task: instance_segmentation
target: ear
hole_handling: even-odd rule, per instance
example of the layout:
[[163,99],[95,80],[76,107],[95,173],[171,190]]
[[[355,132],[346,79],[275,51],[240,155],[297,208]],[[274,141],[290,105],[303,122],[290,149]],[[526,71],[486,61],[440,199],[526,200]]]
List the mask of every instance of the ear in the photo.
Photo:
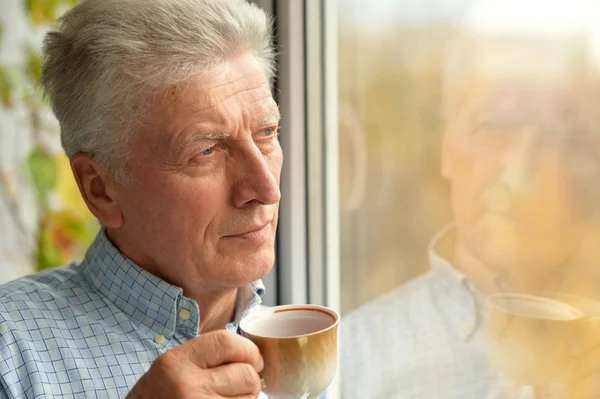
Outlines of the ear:
[[71,157],[70,162],[73,173],[81,194],[90,212],[105,226],[109,228],[119,228],[123,223],[123,215],[120,207],[118,203],[115,199],[116,187],[117,183],[111,173],[101,164],[97,162],[89,155],[85,153],[77,153]]

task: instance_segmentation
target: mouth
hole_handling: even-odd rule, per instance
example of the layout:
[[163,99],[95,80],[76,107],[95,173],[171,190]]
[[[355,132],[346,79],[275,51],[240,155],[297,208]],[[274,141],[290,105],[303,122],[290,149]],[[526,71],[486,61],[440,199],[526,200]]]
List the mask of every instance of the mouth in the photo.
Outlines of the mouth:
[[527,214],[522,207],[516,206],[513,204],[504,203],[503,201],[499,203],[492,203],[484,204],[480,209],[481,215],[486,215],[501,218],[509,221],[516,222],[522,222],[526,220],[528,215]]
[[531,219],[527,215],[520,212],[512,211],[502,211],[486,209],[482,214],[483,218],[490,222],[495,224],[499,223],[502,225],[513,226],[514,228],[523,229],[531,223]]
[[271,220],[269,222],[249,227],[243,231],[238,233],[225,236],[223,238],[235,240],[241,242],[245,242],[249,244],[257,244],[257,245],[265,243],[271,236]]
[[501,217],[501,218],[513,221],[519,221],[523,219],[522,215],[516,212],[510,211],[501,210],[489,209],[485,209],[484,213],[492,216]]

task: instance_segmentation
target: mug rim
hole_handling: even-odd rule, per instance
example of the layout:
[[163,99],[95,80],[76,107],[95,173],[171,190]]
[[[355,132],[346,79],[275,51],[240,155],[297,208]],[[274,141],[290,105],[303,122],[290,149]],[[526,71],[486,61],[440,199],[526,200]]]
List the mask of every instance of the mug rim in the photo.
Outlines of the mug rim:
[[494,302],[497,298],[506,299],[524,299],[540,303],[544,303],[560,307],[560,308],[567,309],[575,317],[567,319],[551,319],[554,321],[574,321],[584,319],[584,312],[580,309],[574,306],[560,300],[537,295],[518,293],[503,292],[501,293],[495,293],[487,296],[488,305],[506,313],[534,319],[535,317],[523,315],[509,310]]
[[[341,317],[338,312],[330,308],[321,305],[303,304],[289,304],[285,305],[279,305],[265,308],[251,313],[243,317],[240,322],[239,327],[242,332],[250,336],[266,339],[275,339],[279,340],[292,339],[296,339],[304,337],[308,337],[324,333],[333,329],[339,325]],[[277,313],[287,311],[295,311],[293,310],[315,311],[329,315],[334,319],[334,323],[326,328],[311,333],[281,337],[262,335],[257,335],[249,332],[243,327],[252,320],[262,314],[269,313]]]

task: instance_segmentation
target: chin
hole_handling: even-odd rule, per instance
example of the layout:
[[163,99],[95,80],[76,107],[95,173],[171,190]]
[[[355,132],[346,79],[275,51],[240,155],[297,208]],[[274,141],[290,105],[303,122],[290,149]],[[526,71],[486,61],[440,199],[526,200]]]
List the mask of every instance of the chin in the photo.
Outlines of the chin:
[[225,277],[232,286],[240,287],[245,286],[256,280],[261,279],[267,275],[273,269],[275,257],[273,249],[269,250],[264,250],[249,254],[241,254],[235,257],[228,262],[229,273]]
[[522,266],[523,256],[526,256],[524,244],[520,233],[512,225],[480,222],[475,228],[470,230],[470,234],[466,238],[466,244],[471,252],[489,268],[495,272],[505,271]]
[[554,270],[564,262],[566,256],[564,251],[559,245],[552,248],[540,247],[530,238],[516,234],[511,236],[504,235],[500,235],[493,237],[488,236],[487,239],[475,239],[471,241],[472,252],[485,264],[488,269],[494,273],[501,275],[519,275],[530,278],[536,276],[542,277]]

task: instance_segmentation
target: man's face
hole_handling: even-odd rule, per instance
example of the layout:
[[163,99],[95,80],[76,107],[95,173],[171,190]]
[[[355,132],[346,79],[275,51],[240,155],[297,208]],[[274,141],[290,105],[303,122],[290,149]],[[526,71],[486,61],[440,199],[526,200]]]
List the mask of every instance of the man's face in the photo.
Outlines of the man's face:
[[451,181],[452,205],[460,240],[468,250],[496,273],[524,272],[525,270],[542,275],[564,262],[573,250],[578,234],[578,223],[585,212],[578,197],[585,194],[576,190],[583,178],[595,168],[596,149],[584,109],[574,92],[523,85],[511,89],[508,85],[477,85],[469,94],[447,134],[443,157],[443,173]]
[[156,97],[152,107],[150,123],[131,140],[131,160],[128,166],[132,184],[118,188],[118,199],[125,221],[117,234],[126,238],[135,249],[133,259],[164,279],[187,288],[201,285],[219,289],[241,287],[267,274],[274,263],[274,242],[280,196],[279,182],[282,165],[282,152],[277,136],[279,113],[271,94],[269,84],[253,56],[247,55],[230,60],[224,74],[201,78],[187,85],[165,91]]

